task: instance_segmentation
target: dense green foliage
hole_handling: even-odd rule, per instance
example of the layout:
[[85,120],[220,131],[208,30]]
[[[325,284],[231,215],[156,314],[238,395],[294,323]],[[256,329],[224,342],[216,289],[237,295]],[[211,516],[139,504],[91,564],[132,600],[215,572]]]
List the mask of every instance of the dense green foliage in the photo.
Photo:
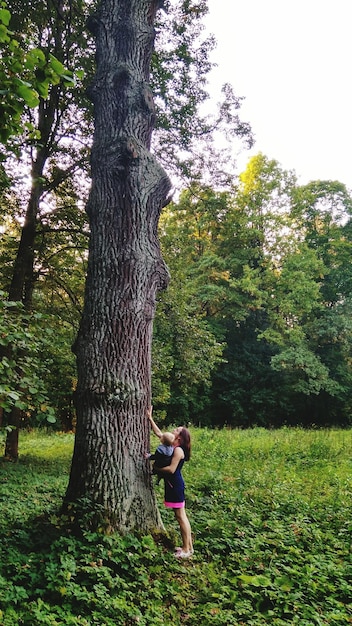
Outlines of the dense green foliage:
[[[46,358],[43,352],[45,345],[49,346],[52,332],[49,325],[44,333],[42,327],[46,321],[38,314],[32,316],[25,312],[21,303],[14,303],[1,299],[0,304],[0,345],[4,354],[0,363],[0,409],[6,412],[10,411],[12,407],[17,407],[23,411],[23,422],[35,413],[37,422],[46,421],[54,423],[56,420],[54,408],[50,404],[45,384],[46,370],[51,364],[50,359]],[[4,293],[0,291],[0,297],[4,297]],[[12,351],[7,352],[10,346]]]
[[[153,340],[153,401],[157,418],[172,422],[177,416],[186,422],[207,425],[276,426],[284,424],[350,425],[351,419],[352,376],[351,331],[352,252],[351,195],[340,182],[316,181],[304,186],[298,186],[294,172],[284,171],[277,162],[259,154],[251,159],[245,171],[237,177],[226,152],[216,149],[216,136],[223,130],[230,142],[251,141],[250,128],[238,118],[239,100],[228,85],[224,87],[224,101],[215,116],[202,115],[201,105],[208,100],[207,82],[214,39],[204,36],[202,18],[207,12],[206,0],[164,2],[167,10],[158,12],[156,46],[150,75],[157,111],[153,148],[162,164],[182,178],[183,193],[165,209],[160,226],[161,245],[172,277],[169,289],[159,297]],[[10,303],[0,309],[1,341],[1,407],[7,412],[18,403],[33,424],[55,414],[57,426],[70,429],[74,422],[72,395],[75,384],[75,363],[71,349],[81,316],[89,232],[83,209],[87,191],[88,155],[92,126],[91,108],[84,91],[93,73],[93,39],[85,27],[88,14],[94,10],[94,0],[76,0],[33,3],[15,0],[0,4],[1,75],[5,80],[4,152],[11,147],[5,137],[19,133],[20,167],[9,149],[6,170],[0,170],[0,289],[11,299],[24,302],[33,328],[23,328],[23,309]],[[34,237],[21,249],[24,223]],[[81,77],[73,90],[63,78]],[[36,95],[28,102],[24,96],[36,89]],[[15,269],[26,267],[19,281]],[[16,318],[7,312],[22,311]]]
[[[195,554],[192,560],[177,563],[172,554],[174,542],[178,540],[177,527],[170,511],[162,510],[167,533],[166,537],[108,536],[98,533],[72,534],[56,513],[66,486],[73,435],[32,432],[23,434],[22,453],[18,464],[2,464],[1,500],[0,623],[4,626],[36,625],[57,626],[125,626],[137,623],[145,626],[212,625],[285,626],[289,623],[298,626],[344,626],[352,621],[351,552],[351,431],[285,429],[268,431],[259,428],[245,431],[193,429],[193,456],[184,469],[187,488],[187,504],[195,541]],[[157,489],[158,501],[162,503],[161,484]]]
[[[158,314],[164,321],[164,328],[157,321],[155,331],[156,341],[161,340],[170,362],[169,381],[173,393],[163,403],[170,420],[174,420],[174,404],[178,406],[184,419],[203,424],[260,425],[305,424],[349,424],[351,419],[351,274],[349,261],[352,251],[351,226],[351,197],[342,183],[327,181],[314,182],[298,187],[294,173],[284,171],[277,162],[260,154],[251,159],[236,189],[218,192],[209,187],[193,185],[181,195],[179,201],[169,207],[162,218],[161,239],[166,260],[171,269],[173,298],[164,294]],[[178,309],[183,311],[183,319],[187,319],[185,301],[189,308],[189,314],[223,347],[222,358],[215,361],[206,385],[199,385],[196,394],[182,388],[175,361],[180,323],[175,324]],[[209,355],[214,355],[208,339],[201,344]],[[193,329],[194,344],[199,352],[199,341]],[[173,322],[167,327],[166,316]]]
[[[284,424],[347,425],[351,419],[351,349],[352,345],[351,304],[352,279],[350,261],[352,251],[351,198],[343,184],[327,181],[298,186],[293,173],[283,171],[277,162],[259,155],[251,160],[236,188],[219,192],[208,186],[193,185],[165,210],[160,225],[160,236],[164,257],[171,271],[171,285],[159,298],[154,326],[153,357],[153,401],[157,417],[173,422],[177,415],[181,420],[206,425],[278,426]],[[33,296],[35,310],[51,327],[51,343],[46,342],[44,332],[42,351],[50,361],[50,367],[42,367],[40,371],[51,405],[56,407],[58,423],[70,428],[74,417],[71,398],[74,381],[74,362],[71,346],[75,336],[82,306],[87,239],[83,213],[65,203],[67,198],[76,199],[74,190],[68,183],[57,194],[57,211],[42,216],[38,233],[37,268],[38,278]],[[17,232],[8,214],[0,247],[2,264],[1,283],[6,289]]]
[[[7,8],[9,4],[3,1],[0,4],[0,49],[1,53],[0,74],[1,91],[0,114],[0,144],[7,144],[8,149],[13,147],[11,141],[17,135],[27,133],[30,140],[40,139],[40,135],[36,130],[34,125],[28,120],[24,123],[23,114],[26,107],[33,109],[39,105],[40,98],[47,99],[50,87],[59,84],[61,80],[72,86],[74,82],[72,74],[64,66],[52,53],[46,54],[43,48],[33,47],[30,41],[24,34],[19,35],[10,30],[11,13]],[[16,152],[18,157],[19,151],[18,146]]]
[[[90,0],[47,1],[41,0],[35,3],[12,0],[8,4],[11,13],[5,8],[1,13],[3,24],[3,48],[23,40],[23,52],[33,50],[33,63],[16,61],[16,77],[10,64],[16,60],[6,53],[0,61],[0,73],[14,79],[7,86],[8,98],[16,100],[16,112],[9,108],[4,124],[18,134],[17,144],[21,149],[14,160],[8,140],[4,144],[4,154],[7,158],[5,169],[0,171],[0,225],[1,231],[0,256],[1,262],[0,287],[11,301],[23,302],[27,310],[34,311],[50,324],[53,339],[50,354],[50,367],[42,368],[42,384],[56,409],[58,423],[70,427],[74,418],[72,407],[72,391],[74,360],[71,350],[81,314],[89,232],[84,211],[89,176],[88,153],[93,130],[92,113],[86,90],[94,72],[94,53],[93,38],[87,28],[87,16],[94,11],[95,2]],[[214,134],[224,133],[232,142],[236,140],[251,142],[250,127],[239,119],[240,99],[236,98],[228,84],[224,89],[224,101],[214,116],[200,114],[200,107],[209,97],[206,87],[207,76],[212,65],[209,56],[214,44],[212,37],[204,37],[202,19],[208,9],[205,0],[165,2],[167,10],[158,12],[156,46],[151,69],[151,82],[155,97],[157,116],[153,147],[162,163],[186,182],[191,178],[206,178],[211,171],[214,180],[234,177],[230,160],[215,147]],[[220,344],[185,299],[184,304],[185,318],[181,320],[181,308],[176,320],[185,326],[179,336],[187,350],[167,358],[175,365],[175,377],[183,382],[177,393],[173,393],[164,359],[165,346],[155,339],[155,398],[173,397],[173,403],[177,404],[181,391],[185,396],[186,414],[197,401],[197,388],[209,384],[211,369],[219,361]],[[54,60],[57,73],[68,66],[72,76],[79,77],[74,89],[52,72]],[[17,98],[17,82],[26,82],[28,90],[38,89],[29,103]],[[199,347],[192,345],[192,336],[199,338]],[[51,62],[44,67],[44,56]]]

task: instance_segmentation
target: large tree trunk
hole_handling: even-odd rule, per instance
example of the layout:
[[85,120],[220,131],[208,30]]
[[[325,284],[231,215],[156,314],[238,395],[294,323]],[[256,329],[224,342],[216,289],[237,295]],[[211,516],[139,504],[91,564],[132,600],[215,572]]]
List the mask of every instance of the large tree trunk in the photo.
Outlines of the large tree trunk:
[[64,503],[76,502],[82,497],[99,508],[110,528],[125,532],[136,529],[146,532],[162,526],[153,491],[149,464],[144,457],[149,445],[149,424],[145,414],[151,400],[151,341],[156,292],[168,284],[168,271],[161,257],[157,234],[158,219],[170,189],[170,180],[149,151],[155,114],[153,100],[149,85],[149,70],[154,38],[154,23],[158,0],[102,0],[98,13],[90,20],[89,25],[96,37],[96,77],[90,93],[95,107],[95,131],[91,158],[92,172],[92,186],[87,208],[90,220],[91,234],[84,310],[75,350],[77,355],[78,383],[76,393],[77,427],[70,479]]

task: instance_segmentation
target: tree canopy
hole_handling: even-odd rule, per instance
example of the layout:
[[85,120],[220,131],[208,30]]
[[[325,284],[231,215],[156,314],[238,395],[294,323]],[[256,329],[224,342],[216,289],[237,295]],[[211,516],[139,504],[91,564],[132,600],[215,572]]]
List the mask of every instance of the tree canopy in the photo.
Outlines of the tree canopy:
[[[240,175],[225,149],[219,148],[218,134],[226,132],[229,148],[235,142],[252,143],[250,126],[239,118],[241,101],[228,84],[223,87],[223,101],[212,115],[203,113],[209,98],[207,82],[215,41],[204,33],[202,20],[208,8],[204,0],[165,2],[166,11],[157,12],[155,47],[151,55],[150,82],[155,102],[155,126],[150,149],[171,176],[179,192],[163,210],[158,232],[163,254],[172,279],[167,290],[158,294],[153,334],[152,363],[152,392],[156,414],[167,424],[179,420],[210,425],[350,424],[351,368],[351,193],[339,181],[315,181],[299,186],[294,172],[285,171],[278,162],[261,154],[253,157]],[[1,310],[2,344],[1,403],[4,425],[16,403],[21,412],[21,423],[56,419],[57,427],[71,428],[76,420],[72,399],[77,380],[72,347],[82,313],[90,229],[84,209],[88,194],[90,170],[89,155],[93,130],[92,106],[86,92],[94,74],[94,38],[85,25],[91,13],[90,28],[94,28],[95,3],[81,0],[25,2],[13,0],[0,6],[0,74],[2,89],[0,138],[3,158],[0,180],[0,256],[1,262],[0,285],[5,303]],[[24,351],[10,350],[17,338]],[[49,327],[50,336],[40,332],[42,326]]]

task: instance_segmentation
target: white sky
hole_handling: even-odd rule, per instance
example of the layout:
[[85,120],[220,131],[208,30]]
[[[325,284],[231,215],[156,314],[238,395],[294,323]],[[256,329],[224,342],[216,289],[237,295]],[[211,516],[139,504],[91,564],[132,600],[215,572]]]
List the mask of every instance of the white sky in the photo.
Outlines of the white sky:
[[[206,23],[207,29],[215,35],[218,45],[211,58],[219,65],[212,76],[211,87],[217,100],[217,88],[225,82],[231,83],[237,96],[245,97],[239,116],[250,123],[256,138],[256,144],[250,154],[262,152],[268,157],[278,160],[285,169],[294,169],[302,184],[314,179],[337,179],[352,189],[352,1],[346,0],[208,0],[209,14]],[[240,172],[245,167],[248,157],[239,162]]]

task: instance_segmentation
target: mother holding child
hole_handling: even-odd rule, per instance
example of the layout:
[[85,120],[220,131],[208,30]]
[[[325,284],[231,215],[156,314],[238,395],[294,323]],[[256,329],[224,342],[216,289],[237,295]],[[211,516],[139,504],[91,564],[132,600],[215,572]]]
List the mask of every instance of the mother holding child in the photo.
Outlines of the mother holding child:
[[175,428],[170,437],[170,433],[166,433],[166,442],[164,439],[165,434],[159,428],[154,421],[152,415],[152,406],[147,413],[152,429],[155,434],[161,441],[162,445],[161,450],[170,445],[173,447],[170,464],[159,468],[155,462],[153,471],[164,479],[164,503],[166,507],[173,509],[180,528],[182,540],[182,546],[175,549],[175,558],[186,559],[192,556],[194,551],[193,548],[191,528],[186,512],[185,507],[184,481],[181,472],[184,462],[189,460],[191,451],[191,442],[189,430],[182,426]]

